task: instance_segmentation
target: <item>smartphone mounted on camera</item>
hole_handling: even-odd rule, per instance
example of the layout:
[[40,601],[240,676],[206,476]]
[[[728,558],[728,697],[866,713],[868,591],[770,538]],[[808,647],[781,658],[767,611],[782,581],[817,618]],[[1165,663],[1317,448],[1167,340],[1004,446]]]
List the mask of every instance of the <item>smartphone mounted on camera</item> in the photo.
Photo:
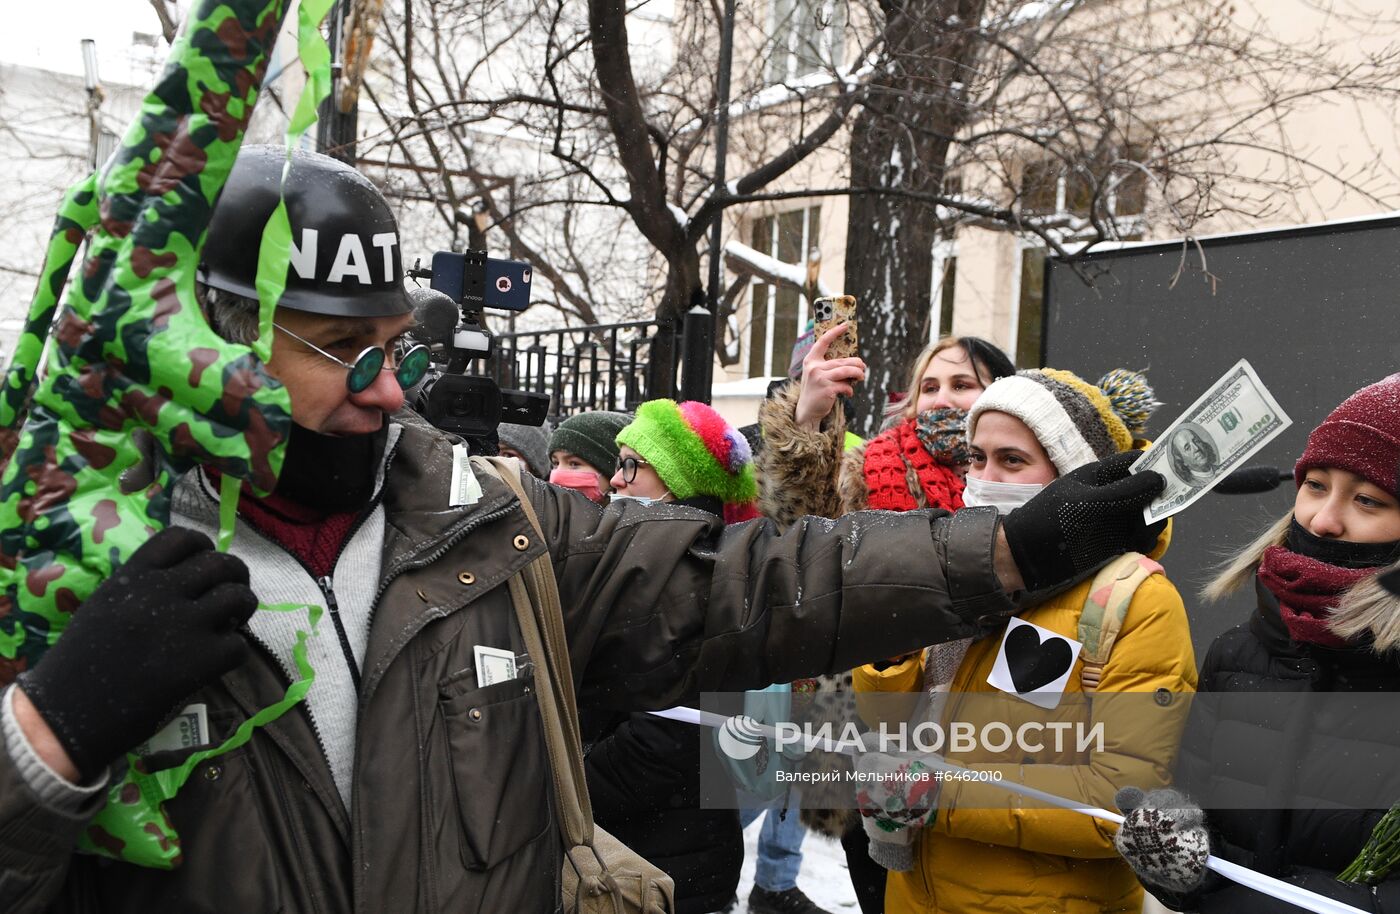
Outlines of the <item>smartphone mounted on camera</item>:
[[486,257],[482,252],[461,253],[440,251],[433,255],[430,284],[432,288],[444,293],[468,310],[473,311],[489,308],[520,312],[529,308],[532,267],[527,263]]
[[828,346],[826,357],[831,360],[859,355],[857,328],[856,301],[855,296],[841,295],[817,298],[814,303],[815,334],[819,337],[834,327],[842,323],[846,324],[844,331]]

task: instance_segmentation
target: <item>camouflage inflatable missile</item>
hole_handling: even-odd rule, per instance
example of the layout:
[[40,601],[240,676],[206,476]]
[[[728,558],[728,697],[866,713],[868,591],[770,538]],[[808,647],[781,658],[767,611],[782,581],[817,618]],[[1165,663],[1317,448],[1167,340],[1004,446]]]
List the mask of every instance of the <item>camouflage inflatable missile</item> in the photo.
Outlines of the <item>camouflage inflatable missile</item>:
[[[0,419],[10,432],[9,460],[0,479],[0,686],[34,664],[61,635],[73,610],[141,544],[169,521],[171,487],[177,476],[199,463],[219,469],[235,494],[240,479],[265,492],[274,487],[291,418],[287,392],[265,373],[266,334],[259,351],[228,343],[210,331],[193,292],[195,272],[211,210],[236,156],[290,0],[197,0],[161,77],[103,173],[76,186],[65,198],[23,337],[0,394]],[[226,744],[195,756],[178,770],[148,776],[133,766],[86,837],[90,849],[144,865],[170,867],[179,860],[178,839],[158,804],[175,792],[197,762],[246,740],[254,728],[299,701],[312,677],[301,650],[301,677],[284,701],[249,720]],[[302,0],[298,16],[302,60],[313,64],[292,128],[304,132],[328,86],[329,58],[318,25],[331,0]],[[287,262],[283,232],[270,230],[259,272],[265,324],[280,293]],[[161,452],[152,485],[124,493],[119,477],[143,459],[132,439],[138,429],[151,434]],[[59,313],[46,372],[39,378],[38,366],[52,317],[85,232],[92,227],[91,245]]]
[[0,446],[0,463],[9,458],[17,441],[19,427],[32,395],[38,367],[53,319],[76,253],[87,233],[98,221],[96,177],[93,173],[66,193],[49,242],[40,284],[20,336],[0,394],[0,430],[8,434]]

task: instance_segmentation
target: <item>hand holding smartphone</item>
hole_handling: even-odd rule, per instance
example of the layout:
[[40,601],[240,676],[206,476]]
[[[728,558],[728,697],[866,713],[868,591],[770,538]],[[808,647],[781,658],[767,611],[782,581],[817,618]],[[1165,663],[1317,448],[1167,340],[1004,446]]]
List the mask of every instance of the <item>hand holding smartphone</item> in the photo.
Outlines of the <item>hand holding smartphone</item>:
[[854,384],[864,380],[866,367],[858,354],[857,320],[855,311],[856,299],[850,295],[818,298],[814,302],[814,312],[816,341],[805,359],[800,393],[795,414],[798,425],[809,430],[818,430],[823,420],[832,412],[839,396],[854,396]]

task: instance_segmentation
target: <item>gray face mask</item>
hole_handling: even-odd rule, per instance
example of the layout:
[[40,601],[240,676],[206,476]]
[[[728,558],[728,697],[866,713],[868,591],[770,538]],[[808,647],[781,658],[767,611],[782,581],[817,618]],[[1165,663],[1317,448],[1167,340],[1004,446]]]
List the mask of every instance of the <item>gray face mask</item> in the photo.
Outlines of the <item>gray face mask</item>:
[[996,508],[1000,514],[1004,515],[1023,505],[1044,488],[1044,484],[1027,484],[986,481],[969,475],[965,481],[966,485],[963,494],[963,502],[966,507],[992,506]]

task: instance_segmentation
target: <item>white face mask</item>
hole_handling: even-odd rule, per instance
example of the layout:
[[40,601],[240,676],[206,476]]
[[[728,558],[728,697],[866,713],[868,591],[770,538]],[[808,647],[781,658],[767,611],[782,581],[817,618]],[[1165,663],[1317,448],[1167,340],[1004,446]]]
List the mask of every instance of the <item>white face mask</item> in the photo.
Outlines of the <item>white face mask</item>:
[[610,503],[619,503],[625,501],[632,501],[647,505],[669,503],[669,498],[654,498],[642,496],[627,495],[616,493],[612,493],[607,496]]
[[966,485],[963,494],[963,500],[966,507],[992,506],[996,508],[1000,514],[1004,515],[1023,505],[1044,488],[1044,484],[1027,484],[987,481],[969,475],[965,481]]

